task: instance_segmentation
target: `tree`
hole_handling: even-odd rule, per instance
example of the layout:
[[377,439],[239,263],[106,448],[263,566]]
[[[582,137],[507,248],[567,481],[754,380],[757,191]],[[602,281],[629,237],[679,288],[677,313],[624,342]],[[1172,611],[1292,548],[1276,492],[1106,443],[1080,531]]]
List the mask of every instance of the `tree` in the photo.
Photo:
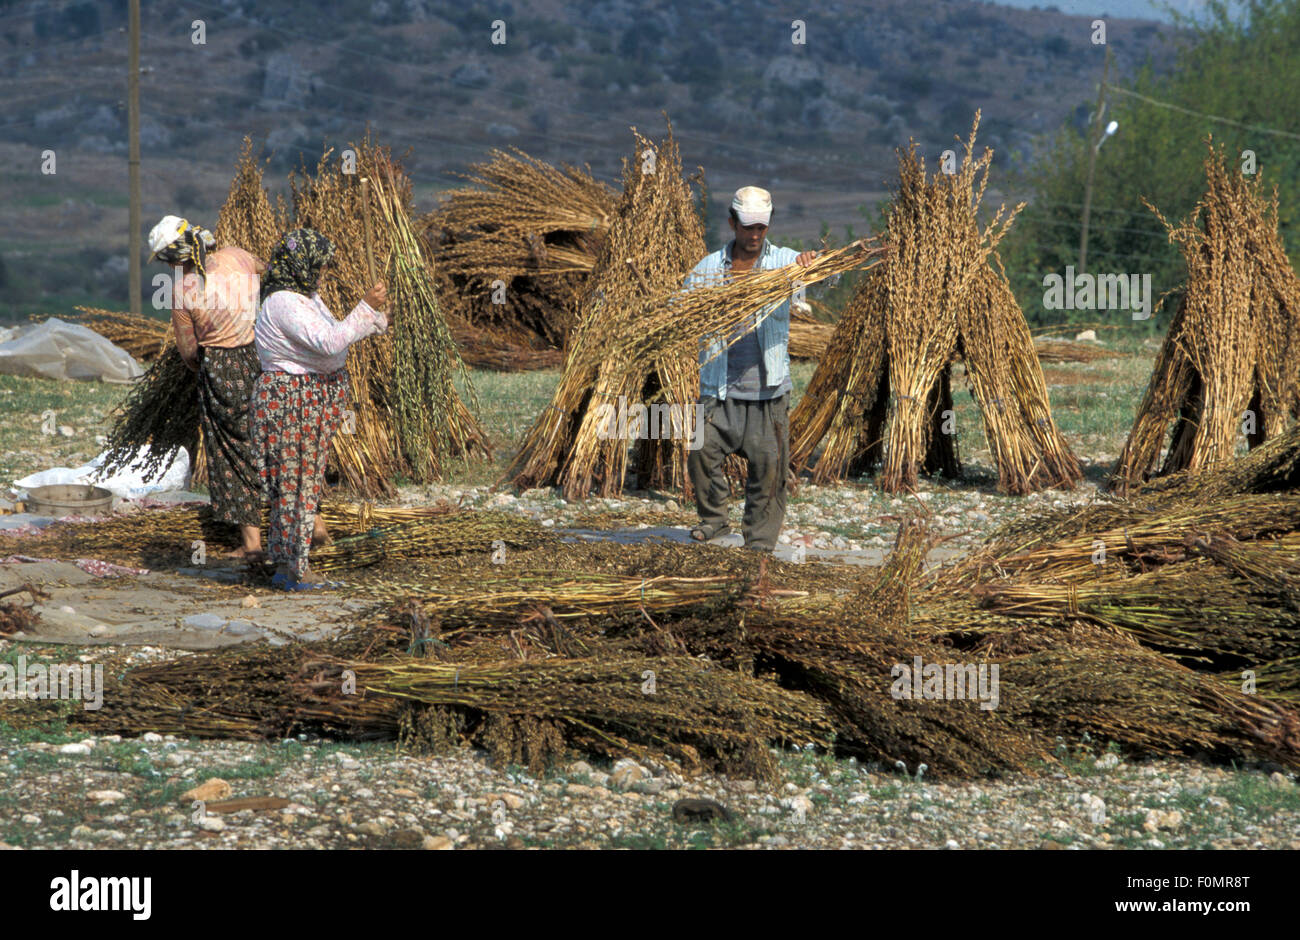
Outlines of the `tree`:
[[[1187,31],[1172,72],[1157,75],[1148,65],[1121,86],[1151,99],[1198,113],[1192,114],[1111,92],[1106,118],[1118,120],[1119,132],[1099,151],[1094,182],[1088,248],[1089,269],[1095,273],[1151,273],[1156,294],[1178,286],[1185,276],[1181,256],[1142,199],[1147,199],[1171,220],[1191,211],[1204,189],[1205,138],[1210,135],[1232,153],[1253,150],[1267,185],[1279,185],[1281,229],[1293,262],[1300,256],[1300,232],[1295,229],[1300,188],[1300,141],[1249,128],[1260,127],[1293,132],[1300,126],[1300,101],[1290,92],[1300,75],[1300,0],[1245,0],[1245,16],[1234,22],[1234,8],[1221,0],[1209,0],[1199,23],[1181,22]],[[1043,277],[1077,263],[1091,125],[1064,124],[1016,180],[1031,202],[999,249],[1022,306],[1031,317],[1042,308]],[[1198,114],[1216,115],[1236,124],[1208,119]],[[1090,112],[1096,99],[1079,103]]]

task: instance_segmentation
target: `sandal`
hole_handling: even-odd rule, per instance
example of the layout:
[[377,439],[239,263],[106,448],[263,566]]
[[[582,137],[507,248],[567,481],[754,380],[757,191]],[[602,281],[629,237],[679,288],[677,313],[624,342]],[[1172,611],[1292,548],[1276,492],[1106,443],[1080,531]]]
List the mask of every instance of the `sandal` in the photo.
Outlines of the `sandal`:
[[702,524],[695,527],[691,530],[691,538],[696,541],[703,542],[707,542],[719,537],[731,534],[732,530],[729,524],[724,524],[720,526],[716,527],[709,525]]

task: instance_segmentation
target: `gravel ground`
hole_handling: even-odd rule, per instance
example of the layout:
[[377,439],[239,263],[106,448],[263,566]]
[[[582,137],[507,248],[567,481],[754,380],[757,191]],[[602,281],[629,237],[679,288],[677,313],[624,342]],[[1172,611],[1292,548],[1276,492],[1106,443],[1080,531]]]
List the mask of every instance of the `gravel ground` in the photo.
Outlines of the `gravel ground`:
[[[1113,754],[1076,751],[1064,760],[1065,769],[1039,777],[1015,775],[998,781],[936,782],[796,751],[782,755],[783,781],[775,786],[708,775],[687,779],[628,761],[601,767],[579,761],[542,778],[490,765],[484,755],[467,750],[434,759],[403,755],[390,745],[348,745],[290,740],[272,744],[183,741],[150,734],[138,739],[7,741],[0,757],[0,808],[6,848],[360,848],[463,849],[524,848],[1060,848],[1300,848],[1300,789],[1278,771],[1225,769],[1177,759],[1128,764]],[[683,798],[714,800],[729,809],[731,821],[675,823],[672,804]],[[207,799],[273,797],[264,808],[198,808],[189,792],[203,783],[212,791]]]
[[[927,515],[950,549],[971,550],[999,526],[1023,514],[1048,507],[1081,506],[1097,498],[1102,464],[1071,491],[1049,491],[1021,497],[998,494],[992,469],[976,464],[967,468],[968,479],[950,484],[940,479],[921,478],[914,497],[881,494],[871,478],[851,485],[820,486],[803,483],[790,499],[779,543],[788,545],[802,543],[810,548],[854,551],[892,546],[900,521],[908,515]],[[425,505],[442,500],[465,507],[499,509],[518,512],[551,527],[644,528],[655,525],[692,526],[699,520],[692,506],[683,506],[671,497],[640,491],[620,499],[591,498],[575,504],[564,500],[554,488],[529,489],[517,495],[488,487],[428,486],[402,488],[395,503],[408,506]],[[744,496],[734,496],[731,507],[732,529],[739,531]]]

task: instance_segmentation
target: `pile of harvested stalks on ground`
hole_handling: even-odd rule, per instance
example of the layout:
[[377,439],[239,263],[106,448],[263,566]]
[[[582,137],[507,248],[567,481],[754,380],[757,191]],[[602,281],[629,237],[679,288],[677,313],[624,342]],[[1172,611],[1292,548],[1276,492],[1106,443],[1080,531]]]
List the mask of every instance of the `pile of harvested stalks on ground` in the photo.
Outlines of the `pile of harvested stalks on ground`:
[[562,346],[578,320],[585,281],[594,268],[615,211],[616,195],[584,169],[571,166],[556,167],[517,151],[493,151],[488,161],[471,166],[464,178],[472,185],[448,193],[439,207],[420,220],[420,227],[433,247],[440,288],[450,314],[478,329],[495,328],[512,344],[539,349]]
[[1036,337],[1034,341],[1035,353],[1040,363],[1087,363],[1105,359],[1124,358],[1127,354],[1094,344],[1067,340]]
[[1253,447],[1279,433],[1300,408],[1296,342],[1300,328],[1300,283],[1285,252],[1279,231],[1277,190],[1267,197],[1260,176],[1248,177],[1232,169],[1225,154],[1209,141],[1205,165],[1207,189],[1192,215],[1178,225],[1171,224],[1154,206],[1148,205],[1166,227],[1171,241],[1180,245],[1187,265],[1187,280],[1158,356],[1149,384],[1112,475],[1111,486],[1118,493],[1126,493],[1152,477],[1186,469],[1196,471],[1232,457],[1242,444]]
[[[1170,678],[1228,696],[1237,706],[1265,708],[1267,701],[1300,704],[1300,454],[1300,428],[1293,428],[1248,455],[1199,473],[1184,470],[1127,499],[1100,501],[1081,510],[1053,512],[1018,521],[998,532],[985,548],[937,580],[934,596],[965,596],[963,614],[948,603],[946,617],[935,617],[936,630],[945,619],[962,621],[989,635],[1014,635],[1024,623],[1076,626],[1161,657]],[[1300,732],[1280,717],[1272,730],[1286,737]]]
[[[500,372],[519,372],[561,368],[563,364],[563,352],[559,349],[540,349],[518,342],[514,334],[497,328],[476,326],[458,317],[448,316],[448,325],[462,361],[469,367]],[[449,297],[446,292],[439,297]]]
[[888,493],[913,487],[921,470],[958,476],[960,467],[952,409],[952,368],[957,355],[962,357],[968,382],[982,413],[985,435],[997,466],[1000,491],[1021,494],[1048,487],[1070,487],[1081,477],[1078,465],[1052,419],[1045,383],[1026,323],[996,259],[996,248],[1019,208],[1007,214],[1001,208],[983,228],[977,218],[993,152],[974,156],[978,113],[957,172],[928,176],[915,147],[899,155],[900,181],[888,218],[889,259],[868,274],[842,315],[832,341],[791,420],[792,463],[797,471],[808,467],[819,482],[863,473],[880,463],[879,486]]
[[[324,570],[357,570],[391,559],[396,564],[409,564],[419,559],[471,553],[489,556],[498,540],[512,549],[538,547],[553,540],[540,524],[514,514],[489,511],[462,511],[446,505],[416,508],[388,508],[328,499],[322,503],[319,516],[335,539],[331,545],[311,550],[312,564]],[[0,536],[0,558],[10,554],[73,558],[92,557],[129,566],[161,567],[190,566],[193,542],[201,539],[214,562],[220,554],[237,548],[240,540],[231,527],[213,521],[211,507],[204,505],[112,516],[96,522],[54,522],[37,536]]]
[[[305,732],[352,739],[388,738],[434,752],[468,742],[537,771],[573,752],[633,757],[686,771],[706,768],[770,780],[777,769],[770,745],[809,744],[880,764],[951,778],[1051,768],[1061,740],[1113,743],[1129,754],[1180,754],[1300,766],[1300,429],[1217,471],[1171,478],[1134,501],[1110,500],[1079,510],[1051,511],[1004,529],[979,553],[951,568],[923,570],[936,536],[917,521],[904,525],[885,568],[860,572],[815,563],[797,564],[706,546],[570,542],[522,543],[499,565],[482,544],[507,535],[504,520],[483,518],[466,550],[422,564],[395,553],[345,575],[375,606],[360,625],[336,641],[202,653],[172,663],[128,669],[97,712],[75,709],[68,720],[107,733],[161,732],[255,738]],[[356,675],[358,694],[343,694],[343,670]]]

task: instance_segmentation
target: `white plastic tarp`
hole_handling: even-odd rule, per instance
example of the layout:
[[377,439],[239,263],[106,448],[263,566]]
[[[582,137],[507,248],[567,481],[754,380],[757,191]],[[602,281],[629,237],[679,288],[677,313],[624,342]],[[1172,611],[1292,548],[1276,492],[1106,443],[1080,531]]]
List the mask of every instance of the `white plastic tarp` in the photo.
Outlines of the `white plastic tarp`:
[[190,470],[190,458],[185,448],[178,447],[170,463],[155,477],[146,477],[136,468],[148,450],[142,447],[135,458],[127,467],[104,479],[97,478],[107,453],[102,453],[87,464],[76,468],[54,468],[29,475],[13,484],[16,489],[27,490],[40,486],[67,484],[92,484],[108,490],[118,497],[133,498],[154,492],[184,489],[187,484]]
[[50,318],[40,323],[18,327],[0,342],[0,373],[63,380],[95,380],[123,383],[135,380],[143,374],[143,369],[128,353],[88,327],[55,318]]

